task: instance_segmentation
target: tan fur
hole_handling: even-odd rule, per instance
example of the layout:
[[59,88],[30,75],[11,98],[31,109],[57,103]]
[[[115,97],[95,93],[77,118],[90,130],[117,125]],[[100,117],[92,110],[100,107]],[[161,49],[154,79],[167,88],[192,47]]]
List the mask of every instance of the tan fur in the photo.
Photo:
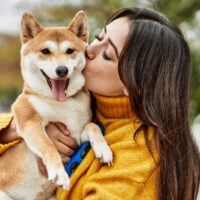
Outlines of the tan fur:
[[104,142],[104,136],[103,138],[102,134],[98,134],[101,132],[100,128],[93,123],[88,123],[86,127],[84,127],[91,131],[91,133],[94,135],[92,136],[94,139],[94,141],[98,142],[102,143],[100,142]]
[[[1,159],[0,166],[2,170],[1,173],[1,190],[6,191],[7,191],[10,186],[14,184],[16,186],[22,184],[22,182],[26,181],[24,176],[25,174],[27,175],[31,173],[33,168],[38,164],[36,162],[30,164],[32,165],[27,165],[27,161],[30,161],[29,158],[32,158],[33,161],[36,156],[27,148],[26,143],[22,141],[22,142],[9,149],[2,155]],[[36,198],[34,199],[39,200],[43,200],[44,198],[44,191],[48,188],[49,184],[47,181],[42,187],[41,192],[38,193]],[[51,184],[48,190],[48,195],[51,196],[54,192],[56,188],[56,185]],[[42,177],[42,174],[40,174],[39,170],[36,170],[41,177]],[[36,180],[38,179],[34,180],[34,178],[33,177],[32,181],[38,181]],[[34,176],[35,172],[34,174],[31,174]],[[24,166],[23,168],[21,167]]]
[[[47,40],[54,41],[59,44],[60,43],[63,41],[70,41],[71,45],[72,43],[72,48],[76,49],[79,51],[85,51],[86,45],[85,47],[84,43],[80,43],[80,39],[73,36],[75,35],[66,28],[45,28],[39,33],[37,37],[41,38],[38,40],[33,40],[29,42],[27,47],[25,51],[23,52],[23,56],[25,56],[31,52],[37,52],[45,48],[45,46],[44,42],[49,41]],[[41,57],[39,58],[46,59],[46,57],[45,56],[41,54]],[[61,56],[60,54],[61,52],[59,52],[58,52],[56,56]],[[53,53],[52,57],[55,56]],[[66,52],[62,52],[63,53],[65,53]]]
[[[35,142],[35,145],[39,144],[43,144],[37,147],[39,150],[44,156],[45,157],[49,157],[49,155],[54,162],[56,166],[57,167],[61,167],[59,166],[60,164],[59,155],[54,145],[51,141],[46,135],[45,131],[41,124],[42,120],[41,116],[40,116],[30,103],[27,98],[29,97],[26,97],[32,94],[26,95],[23,93],[17,100],[13,105],[12,110],[12,111],[15,115],[15,119],[17,124],[18,124],[18,130],[25,135],[20,135],[25,139],[27,136],[31,140]],[[26,110],[22,116],[21,112],[24,110]],[[58,161],[58,163],[55,162]]]
[[[28,149],[26,148],[24,148],[26,143],[22,142],[20,144],[16,145],[12,148],[10,148],[1,156],[1,160],[3,160],[3,162],[0,162],[1,172],[1,186],[3,190],[9,186],[10,184],[10,182],[15,182],[13,183],[18,184],[21,182],[22,176],[24,172],[26,169],[20,167],[21,165],[21,163],[20,162],[16,162],[16,160],[19,160],[23,158],[27,153]],[[15,159],[11,159],[14,155],[15,157]],[[12,175],[15,174],[15,176]],[[10,156],[11,155],[13,156]],[[14,166],[16,167],[13,167]],[[21,170],[18,170],[19,169]]]
[[[42,31],[42,29],[38,22],[36,20],[32,15],[28,13],[24,13],[23,18],[22,16],[22,21],[20,22],[26,21],[26,23],[21,23],[21,39],[22,43],[26,43],[27,42],[34,37],[40,32]],[[34,29],[33,27],[31,32],[30,26],[34,26]]]
[[[96,156],[104,162],[110,165],[112,161],[112,153],[106,143],[100,129],[94,123],[89,123],[91,119],[89,92],[83,89],[84,81],[81,71],[83,67],[80,62],[85,63],[83,57],[88,37],[87,17],[81,10],[74,18],[67,28],[42,28],[31,14],[25,13],[22,18],[21,37],[22,44],[21,57],[21,68],[23,77],[25,82],[23,93],[17,99],[12,106],[12,111],[18,134],[26,141],[16,145],[5,153],[0,158],[0,169],[2,169],[0,176],[0,200],[2,193],[4,198],[6,194],[9,198],[24,200],[42,200],[45,194],[53,200],[56,197],[52,196],[57,186],[51,185],[48,190],[49,180],[66,188],[69,187],[69,178],[62,164],[61,158],[56,148],[45,132],[45,126],[51,121],[64,123],[70,132],[72,137],[77,140],[78,143],[90,140]],[[72,73],[67,91],[70,90],[76,94],[72,95],[67,93],[69,101],[59,103],[49,95],[50,89],[41,71],[41,68],[34,68],[35,71],[31,72],[29,71],[36,59],[39,63],[47,60],[51,67],[51,60],[56,61],[57,65],[62,65],[63,60],[69,59],[75,62],[77,58],[77,65]],[[71,55],[66,55],[66,52],[61,52],[62,48],[52,51],[50,55],[45,55],[40,51],[45,48],[48,40],[54,45],[59,46],[63,42],[70,43],[70,47],[76,51]],[[39,172],[36,155],[41,158],[46,166],[48,174],[48,179]],[[32,59],[31,55],[37,55],[29,64],[29,59]],[[40,84],[45,87],[41,88]],[[35,76],[31,76],[33,72]],[[36,88],[39,87],[39,92]]]
[[[69,25],[68,28],[69,30],[73,32],[80,38],[84,41],[87,42],[88,40],[88,32],[83,30],[77,29],[77,27],[80,27],[79,24],[81,20],[85,19],[86,19],[86,14],[85,16],[84,12],[80,11],[79,14],[80,15],[76,15]],[[87,30],[88,28],[88,27],[87,23],[84,23],[82,27],[81,25],[81,29],[83,29]],[[75,27],[74,25],[75,22]],[[83,20],[85,21],[87,20]],[[82,34],[83,33],[85,34]]]

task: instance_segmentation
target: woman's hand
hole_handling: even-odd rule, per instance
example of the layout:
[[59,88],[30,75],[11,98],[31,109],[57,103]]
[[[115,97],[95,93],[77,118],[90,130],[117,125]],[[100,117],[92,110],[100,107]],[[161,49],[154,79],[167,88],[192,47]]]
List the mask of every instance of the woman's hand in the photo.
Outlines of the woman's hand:
[[0,136],[0,144],[7,144],[14,141],[15,140],[22,138],[17,134],[15,124],[13,119],[9,126],[1,131]]
[[[67,130],[64,124],[60,123],[50,123],[45,127],[48,136],[54,144],[56,147],[61,156],[63,164],[65,165],[68,161],[67,157],[69,157],[73,155],[75,151],[75,148],[77,148],[77,143],[74,139],[70,137],[70,133]],[[37,160],[40,172],[46,177],[48,177],[46,168],[41,158],[37,157]]]
[[46,128],[47,135],[48,135],[51,140],[55,145],[58,151],[61,155],[63,159],[63,162],[66,162],[66,158],[64,161],[64,157],[65,159],[67,155],[68,157],[74,154],[74,149],[77,148],[77,142],[71,137],[69,132],[65,126],[64,124],[60,123],[50,123]]

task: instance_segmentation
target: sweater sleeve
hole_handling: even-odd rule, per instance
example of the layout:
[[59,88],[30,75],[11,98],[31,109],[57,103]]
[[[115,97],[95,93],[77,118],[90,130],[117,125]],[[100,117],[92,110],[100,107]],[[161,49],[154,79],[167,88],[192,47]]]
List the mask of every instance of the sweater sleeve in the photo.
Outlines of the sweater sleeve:
[[[1,113],[0,116],[0,138],[1,136],[1,131],[6,128],[8,127],[11,122],[13,117],[12,114],[8,113]],[[0,155],[4,152],[10,147],[14,145],[20,141],[21,140],[16,140],[7,144],[0,144]]]
[[98,172],[87,177],[86,181],[83,187],[82,195],[82,199],[87,200],[131,200],[135,199],[140,200],[157,200],[157,193],[156,195],[157,187],[157,181],[159,169],[150,154],[143,139],[142,143],[139,140],[138,144],[134,143],[130,144],[131,143],[121,142],[115,146],[113,146],[114,158],[114,164],[110,169],[108,166],[99,164],[99,168]]

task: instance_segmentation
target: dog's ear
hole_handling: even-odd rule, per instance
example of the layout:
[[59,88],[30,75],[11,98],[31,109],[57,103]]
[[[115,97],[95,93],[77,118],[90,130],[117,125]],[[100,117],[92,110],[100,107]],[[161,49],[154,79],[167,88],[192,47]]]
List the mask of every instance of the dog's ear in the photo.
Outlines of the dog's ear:
[[87,17],[84,11],[79,11],[75,16],[67,28],[74,33],[81,39],[85,42],[88,42],[88,22]]
[[34,38],[37,34],[43,30],[43,29],[34,17],[29,13],[25,12],[22,17],[21,24],[21,40],[23,44]]

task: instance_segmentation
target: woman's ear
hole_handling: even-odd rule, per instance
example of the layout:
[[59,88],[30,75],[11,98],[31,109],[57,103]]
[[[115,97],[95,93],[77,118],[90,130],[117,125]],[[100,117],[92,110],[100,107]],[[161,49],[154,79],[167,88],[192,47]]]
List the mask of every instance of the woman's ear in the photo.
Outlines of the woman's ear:
[[125,96],[129,96],[129,93],[126,87],[124,87],[124,94]]

